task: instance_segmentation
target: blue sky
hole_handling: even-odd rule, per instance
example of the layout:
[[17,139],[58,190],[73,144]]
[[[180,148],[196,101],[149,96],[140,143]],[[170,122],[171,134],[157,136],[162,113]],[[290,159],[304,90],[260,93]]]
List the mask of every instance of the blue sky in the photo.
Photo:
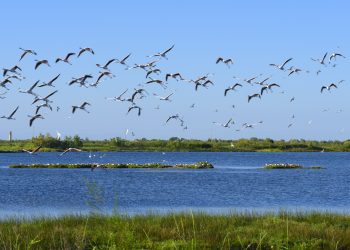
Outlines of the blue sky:
[[[226,1],[207,2],[203,1],[154,1],[142,1],[8,1],[3,3],[0,18],[2,25],[2,39],[0,51],[0,66],[7,68],[17,64],[21,52],[18,47],[31,48],[38,52],[36,59],[47,59],[53,64],[51,68],[43,67],[34,72],[34,57],[29,56],[19,63],[27,79],[12,84],[5,100],[0,100],[0,115],[8,115],[16,106],[20,106],[15,121],[0,120],[0,138],[6,138],[9,131],[13,131],[14,138],[27,138],[43,133],[55,134],[58,130],[63,136],[78,134],[82,137],[96,138],[125,137],[130,139],[139,138],[168,138],[174,136],[189,138],[205,139],[214,137],[227,139],[248,138],[252,137],[280,139],[300,138],[324,140],[349,139],[349,82],[345,82],[329,93],[320,94],[321,85],[348,79],[349,59],[337,59],[337,67],[323,66],[311,61],[310,57],[319,58],[326,52],[339,52],[348,55],[350,41],[346,24],[350,22],[348,12],[350,3],[346,1]],[[215,74],[210,78],[215,85],[195,91],[192,84],[170,80],[166,91],[158,86],[146,86],[150,95],[137,103],[144,108],[140,118],[134,113],[126,114],[129,104],[106,101],[105,97],[115,96],[127,89],[131,90],[139,84],[145,84],[145,73],[141,70],[126,70],[120,65],[115,64],[110,67],[116,78],[104,81],[99,88],[80,88],[76,86],[66,86],[69,79],[88,73],[97,76],[99,72],[94,63],[102,63],[112,58],[121,58],[132,52],[129,63],[144,63],[150,60],[146,56],[170,47],[174,43],[174,48],[169,54],[169,60],[161,60],[158,64],[164,78],[165,73],[181,72],[185,78],[190,79],[209,73]],[[60,112],[43,110],[44,120],[35,121],[33,128],[28,126],[28,115],[33,114],[35,107],[31,105],[32,96],[18,93],[18,88],[27,88],[38,80],[46,81],[59,73],[63,75],[56,84],[59,91],[53,98],[53,107],[60,106]],[[282,86],[260,99],[247,104],[247,96],[259,91],[260,87],[244,84],[243,88],[223,96],[224,89],[237,81],[232,76],[248,78],[262,74]],[[72,61],[73,65],[55,64],[54,59],[85,46],[91,47],[97,52],[95,56],[85,55]],[[295,66],[311,72],[288,77],[286,73],[270,67],[269,63],[280,63],[290,57],[294,58],[289,66]],[[90,114],[82,112],[71,115],[71,105],[78,105],[85,101],[91,102]],[[189,129],[185,130],[175,120],[164,126],[167,117],[179,113]],[[215,65],[217,56],[232,58],[236,63],[229,69],[223,65]],[[173,93],[172,102],[168,103],[157,100],[151,93],[162,95]],[[230,128],[219,127],[212,122],[226,123],[231,117],[236,123]],[[257,124],[254,129],[241,129],[244,122]],[[54,89],[45,88],[37,91],[43,96]],[[135,136],[125,135],[126,128],[134,132]],[[322,73],[317,76],[315,72],[320,69]],[[189,108],[195,102],[195,109]],[[290,103],[292,96],[296,100]],[[159,104],[160,110],[154,109]]]

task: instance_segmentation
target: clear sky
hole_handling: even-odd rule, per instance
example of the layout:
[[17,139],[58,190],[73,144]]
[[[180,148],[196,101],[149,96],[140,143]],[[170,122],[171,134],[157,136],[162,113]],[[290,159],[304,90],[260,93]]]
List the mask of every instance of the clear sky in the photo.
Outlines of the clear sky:
[[[22,68],[26,79],[20,82],[14,81],[4,99],[0,99],[0,116],[9,114],[19,105],[14,121],[0,119],[0,138],[4,140],[11,129],[15,138],[29,138],[40,133],[50,133],[54,136],[58,130],[63,136],[78,134],[82,137],[96,138],[125,137],[130,139],[139,138],[168,138],[173,136],[199,139],[216,138],[233,139],[254,137],[280,139],[300,138],[324,140],[349,139],[349,122],[349,59],[337,58],[336,67],[324,66],[310,60],[311,56],[319,59],[326,52],[338,52],[350,56],[350,41],[348,30],[350,1],[261,1],[257,0],[243,1],[224,0],[220,1],[73,1],[63,0],[59,1],[6,1],[1,4],[1,29],[0,67],[9,68],[17,64]],[[82,88],[66,85],[70,78],[92,73],[96,79],[99,72],[96,63],[103,63],[112,58],[121,58],[132,52],[128,64],[144,63],[150,60],[147,56],[166,49],[175,43],[174,49],[168,54],[169,60],[162,59],[157,65],[163,73],[155,78],[163,78],[166,73],[180,72],[188,80],[209,73],[214,74],[209,78],[216,84],[207,89],[201,88],[196,92],[193,84],[170,80],[166,91],[157,85],[145,86],[150,94],[136,103],[143,108],[140,118],[135,112],[125,115],[130,104],[108,101],[104,98],[115,96],[129,88],[127,95],[139,84],[145,84],[145,73],[139,69],[125,71],[123,66],[114,63],[110,68],[117,77],[102,82],[98,88]],[[32,115],[35,110],[31,96],[17,92],[19,88],[29,88],[36,80],[47,81],[59,73],[61,77],[56,84],[59,93],[52,97],[54,111],[44,110],[40,112],[46,119],[35,121],[33,127],[29,127],[27,115]],[[241,82],[244,87],[223,97],[224,89],[237,81],[233,77],[247,78],[262,74],[262,78],[271,76],[269,83],[276,82],[282,87],[251,102],[247,103],[247,95],[260,92],[260,87]],[[63,63],[55,64],[54,60],[70,52],[77,52],[80,47],[93,47],[96,56],[85,54],[80,59],[72,58],[72,66]],[[294,58],[289,65],[304,69],[300,74],[288,77],[286,73],[268,65],[272,63],[281,63],[290,57]],[[91,102],[90,115],[80,110],[72,116],[71,105],[80,105],[84,101]],[[163,125],[168,117],[177,113],[183,118],[188,129],[184,130],[175,120]],[[29,56],[18,62],[21,52],[18,47],[34,49],[38,53],[37,57]],[[234,59],[234,65],[230,68],[214,62],[220,56]],[[48,59],[53,67],[44,67],[34,70],[34,59]],[[321,86],[348,79],[330,92],[320,93]],[[164,96],[173,92],[172,102],[159,101],[152,93]],[[226,123],[231,117],[236,123],[229,128],[218,126],[212,122]],[[54,88],[43,88],[36,91],[41,95],[49,94]],[[258,124],[252,129],[243,129],[241,124]],[[126,128],[134,132],[135,136],[125,135]],[[60,111],[56,113],[55,106],[60,106]],[[321,74],[315,74],[320,68]],[[0,94],[6,90],[0,88]],[[195,102],[195,108],[189,108]],[[159,104],[160,110],[154,109]],[[289,102],[293,96],[295,101]]]

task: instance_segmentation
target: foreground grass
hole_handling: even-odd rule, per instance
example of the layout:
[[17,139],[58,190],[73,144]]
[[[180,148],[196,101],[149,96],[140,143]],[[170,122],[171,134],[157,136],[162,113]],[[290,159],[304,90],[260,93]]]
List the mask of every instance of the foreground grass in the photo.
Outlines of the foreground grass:
[[146,215],[132,217],[115,215],[109,216],[92,215],[88,216],[76,216],[48,219],[20,220],[8,220],[0,222],[0,249],[350,249],[350,216],[342,215],[318,213],[300,214],[289,214],[285,213],[260,215],[254,214],[211,215],[186,213],[188,214]]

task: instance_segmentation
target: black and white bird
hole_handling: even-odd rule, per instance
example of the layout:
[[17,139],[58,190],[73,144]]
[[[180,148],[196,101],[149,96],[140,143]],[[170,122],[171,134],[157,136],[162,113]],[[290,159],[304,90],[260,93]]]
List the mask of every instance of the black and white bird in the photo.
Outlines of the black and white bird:
[[261,74],[259,75],[254,77],[250,78],[243,79],[243,81],[249,83],[249,84],[253,84],[253,81],[256,79],[260,76],[261,76]]
[[331,85],[326,86],[322,86],[321,89],[321,93],[325,90],[326,90],[330,91],[332,87],[335,88],[337,88],[337,85],[333,83],[329,84]]
[[15,118],[13,117],[18,110],[19,108],[19,106],[17,106],[17,108],[8,116],[1,116],[0,118],[6,119],[9,120],[15,120]]
[[27,116],[31,118],[29,121],[29,126],[31,127],[32,126],[34,121],[37,119],[44,119],[44,118],[41,114],[37,114],[33,116]]
[[123,102],[121,101],[125,101],[126,100],[121,97],[129,90],[127,88],[125,91],[118,96],[110,98],[105,98],[108,100],[119,101]]
[[0,82],[0,87],[5,88],[7,90],[9,90],[9,88],[7,88],[6,84],[12,83],[10,79],[8,78],[4,79],[4,80]]
[[176,80],[176,81],[180,80],[184,80],[183,79],[180,73],[167,73],[165,77],[166,81],[168,81],[169,77],[170,77]]
[[240,87],[242,87],[242,85],[238,83],[235,83],[235,84],[225,89],[224,94],[224,96],[226,96],[228,92],[228,91],[235,90],[235,88],[239,86]]
[[67,148],[67,149],[63,151],[60,155],[61,156],[62,156],[67,153],[70,152],[82,152],[83,150],[76,148]]
[[21,90],[20,88],[19,92],[22,93],[30,94],[35,96],[36,97],[39,95],[34,92],[33,93],[33,89],[37,86],[40,81],[39,80],[37,81],[27,90]]
[[248,104],[250,102],[252,98],[257,98],[261,99],[261,94],[257,93],[256,94],[250,95],[248,95]]
[[166,87],[164,81],[163,81],[159,79],[154,79],[150,77],[150,80],[145,83],[148,84],[155,83],[159,85],[163,88],[166,89]]
[[175,44],[173,45],[169,48],[162,52],[159,52],[153,55],[147,57],[156,57],[168,59],[167,57],[167,53],[168,53],[174,48]]
[[20,61],[28,54],[37,55],[37,54],[34,50],[28,49],[18,48],[23,51],[22,55],[21,56],[19,61]]
[[5,68],[3,68],[3,76],[5,77],[8,73],[9,72],[13,73],[14,74],[20,75],[20,72],[19,74],[18,70],[21,71],[23,70],[18,66],[17,65],[13,66],[13,67],[9,69]]
[[131,53],[130,53],[122,59],[121,60],[117,59],[116,58],[116,62],[127,67],[129,66],[126,64],[126,60],[131,56]]
[[310,59],[316,62],[318,62],[323,65],[326,65],[326,61],[325,63],[328,53],[325,53],[323,57],[320,59],[316,59],[312,58]]
[[180,118],[179,114],[174,115],[170,116],[169,116],[165,123],[167,123],[171,120],[173,119],[176,120],[180,119]]
[[161,72],[161,70],[159,69],[154,69],[147,71],[146,76],[147,79],[151,74],[155,74],[159,75]]
[[99,64],[96,64],[96,66],[100,68],[105,70],[110,71],[110,69],[108,68],[110,64],[117,61],[117,59],[110,59],[107,63],[103,65]]
[[69,60],[70,57],[74,55],[76,55],[76,53],[70,52],[72,53],[68,53],[64,58],[57,58],[55,62],[56,63],[60,62],[61,61],[71,65],[70,61]]
[[167,101],[171,102],[173,100],[168,99],[175,93],[172,93],[164,97],[162,97],[156,94],[153,94],[153,95],[158,97],[159,99],[160,100]]
[[302,70],[298,68],[291,67],[288,69],[289,71],[288,77],[289,76],[293,74],[301,72]]
[[222,58],[224,57],[219,57],[218,59],[217,57],[216,64],[220,63],[220,62],[225,64],[226,66],[230,68],[230,64],[231,65],[233,64],[233,60],[229,58],[227,59]]
[[49,60],[44,59],[46,60],[35,60],[36,62],[35,66],[35,70],[37,70],[39,66],[44,64],[48,66],[49,67],[51,67],[48,61]]
[[78,57],[80,57],[83,53],[88,52],[89,52],[94,55],[95,54],[93,49],[88,47],[84,48],[80,48],[80,50],[77,56]]
[[130,107],[129,106],[127,113],[128,114],[131,110],[136,109],[138,109],[138,116],[142,115],[141,114],[141,112],[142,108],[138,106],[134,105]]
[[57,90],[44,97],[42,97],[36,96],[36,97],[32,103],[33,104],[34,104],[39,101],[52,102],[50,101],[49,101],[49,97],[50,97],[57,93],[59,91]]
[[59,74],[56,76],[48,82],[46,83],[44,83],[38,86],[39,87],[46,87],[44,86],[52,87],[56,87],[52,84],[60,77],[60,74]]
[[46,102],[42,104],[41,104],[37,106],[36,105],[36,110],[35,114],[38,114],[40,110],[40,109],[45,107],[51,110],[52,112],[52,107],[53,106],[49,105],[50,104]]
[[336,60],[338,56],[339,57],[346,58],[345,56],[339,53],[332,53],[329,59],[329,62],[333,61],[331,60]]
[[87,74],[79,78],[72,78],[72,80],[67,84],[70,86],[77,83],[80,87],[84,87],[88,88],[87,84],[87,80],[93,78],[93,76],[89,74]]
[[87,110],[86,109],[87,104],[89,106],[91,106],[91,104],[87,102],[82,103],[80,106],[72,106],[72,113],[74,114],[77,109],[83,110],[88,113],[91,113]]
[[96,82],[97,83],[99,83],[103,77],[108,76],[106,77],[112,78],[116,76],[109,71],[103,71],[105,72],[100,72],[100,74],[97,79]]
[[264,91],[271,90],[272,87],[279,87],[281,86],[275,83],[271,83],[273,84],[268,84],[262,87],[261,90],[260,95],[263,95]]
[[32,151],[28,150],[22,149],[22,151],[27,153],[31,155],[35,155],[42,147],[41,144],[40,146],[33,150]]
[[233,120],[231,117],[226,123],[222,123],[214,122],[212,123],[219,125],[223,127],[228,128],[230,127],[230,124],[234,124],[235,123],[231,120]]
[[290,58],[288,59],[283,63],[281,65],[275,64],[270,64],[270,66],[273,66],[283,71],[286,69],[284,68],[288,62],[289,62],[294,58]]

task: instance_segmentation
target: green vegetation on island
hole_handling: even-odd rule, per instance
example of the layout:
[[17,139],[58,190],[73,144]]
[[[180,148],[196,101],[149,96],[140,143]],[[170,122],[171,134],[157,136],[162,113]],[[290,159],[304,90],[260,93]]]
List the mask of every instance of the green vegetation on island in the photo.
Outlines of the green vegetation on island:
[[350,249],[350,216],[346,215],[322,213],[298,213],[292,214],[282,212],[278,214],[260,214],[249,213],[243,214],[211,215],[200,213],[186,213],[159,215],[155,214],[131,216],[123,215],[117,215],[105,216],[94,214],[87,216],[69,216],[57,218],[21,219],[9,219],[0,221],[0,249],[7,249]]
[[301,165],[297,164],[281,163],[274,163],[270,164],[265,164],[264,168],[267,169],[323,169],[323,167],[319,166],[315,166],[305,167]]
[[304,167],[298,164],[279,163],[274,163],[272,164],[265,164],[264,168],[267,169],[300,169]]
[[52,152],[61,151],[69,147],[80,148],[86,151],[156,151],[160,152],[165,151],[175,151],[222,152],[318,152],[322,151],[331,152],[350,152],[350,140],[342,141],[318,141],[296,140],[291,140],[287,141],[283,140],[261,139],[255,138],[248,139],[226,140],[214,139],[202,140],[186,139],[174,137],[167,140],[153,139],[144,139],[127,140],[118,137],[106,140],[97,140],[83,139],[78,136],[64,138],[59,140],[49,135],[40,135],[27,140],[16,140],[12,141],[0,140],[0,152],[18,152],[24,149],[34,149],[39,146],[43,146],[40,151]]
[[147,163],[143,164],[127,163],[112,163],[100,164],[92,163],[70,164],[63,164],[65,163],[57,164],[31,164],[25,165],[27,164],[11,165],[8,167],[12,168],[91,168],[89,169],[98,168],[112,169],[121,168],[160,168],[158,169],[165,168],[173,168],[196,169],[206,169],[213,168],[213,165],[207,162],[199,162],[192,164],[177,164],[173,165],[158,163]]

